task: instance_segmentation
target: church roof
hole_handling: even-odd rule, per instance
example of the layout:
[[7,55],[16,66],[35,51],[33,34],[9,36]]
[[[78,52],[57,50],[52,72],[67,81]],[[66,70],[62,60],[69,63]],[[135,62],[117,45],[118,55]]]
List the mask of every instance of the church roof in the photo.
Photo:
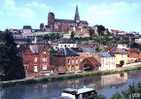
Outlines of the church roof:
[[81,20],[80,23],[84,24],[88,24],[88,22],[86,21]]
[[70,23],[74,23],[76,21],[69,19],[55,19],[56,22],[63,22]]
[[34,54],[37,54],[45,50],[49,50],[49,45],[47,44],[29,44],[31,45],[26,45],[23,47],[22,48],[24,53],[27,53],[25,52],[29,51]]
[[[75,20],[67,19],[55,19],[55,22],[59,22],[68,23],[75,23]],[[80,23],[84,24],[88,24],[88,22],[83,20],[80,20]]]

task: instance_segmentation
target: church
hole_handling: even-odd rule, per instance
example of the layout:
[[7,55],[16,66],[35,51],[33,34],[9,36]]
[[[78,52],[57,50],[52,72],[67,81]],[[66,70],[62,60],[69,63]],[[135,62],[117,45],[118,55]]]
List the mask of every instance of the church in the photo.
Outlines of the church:
[[79,12],[78,7],[79,6],[76,6],[76,10],[75,12],[74,19],[60,19],[56,18],[54,13],[53,12],[49,12],[48,15],[48,20],[47,24],[49,25],[40,24],[40,29],[41,31],[56,32],[60,32],[69,33],[73,32],[77,35],[75,36],[79,35],[79,36],[81,35],[88,34],[88,22],[83,20],[80,20]]

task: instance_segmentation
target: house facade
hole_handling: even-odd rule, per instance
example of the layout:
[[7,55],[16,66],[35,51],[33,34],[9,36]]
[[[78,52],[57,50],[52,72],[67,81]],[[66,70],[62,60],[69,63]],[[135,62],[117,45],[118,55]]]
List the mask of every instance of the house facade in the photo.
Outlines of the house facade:
[[[96,70],[96,67],[98,67],[100,63],[98,63],[98,62],[94,57],[93,58],[91,54],[84,52],[85,53],[81,52],[77,52],[76,49],[66,48],[64,49],[60,49],[58,50],[56,55],[52,56],[51,63],[51,65],[54,65],[54,67],[57,67],[58,71],[62,73],[71,72],[85,71],[87,69],[85,68],[89,69],[88,68],[91,70]],[[62,69],[59,69],[60,68]],[[60,70],[62,71],[59,71]]]
[[137,62],[141,61],[141,52],[139,50],[135,49],[129,49],[128,52],[128,62],[130,63]]
[[99,60],[101,64],[101,66],[99,68],[100,71],[107,70],[112,70],[116,69],[115,56],[110,54],[111,53],[106,52],[102,52],[98,54],[100,59]]
[[44,45],[33,44],[31,45],[25,45],[24,44],[22,53],[23,57],[23,63],[25,68],[26,74],[27,76],[31,76],[35,74],[39,74],[43,71],[51,71],[50,60],[50,54],[48,46]]
[[123,50],[118,50],[120,51],[116,51],[115,54],[115,61],[116,65],[120,65],[123,66],[128,63],[128,56],[127,51]]
[[[79,54],[73,51],[71,50],[73,49],[67,48],[60,48],[62,49],[58,49],[56,55],[52,56],[51,62],[52,66],[53,64],[56,68],[57,66],[58,72],[63,73],[70,72],[74,72],[79,71],[79,66],[80,60],[81,62],[83,57],[79,56]],[[59,67],[60,68],[62,68],[61,72],[60,70]]]

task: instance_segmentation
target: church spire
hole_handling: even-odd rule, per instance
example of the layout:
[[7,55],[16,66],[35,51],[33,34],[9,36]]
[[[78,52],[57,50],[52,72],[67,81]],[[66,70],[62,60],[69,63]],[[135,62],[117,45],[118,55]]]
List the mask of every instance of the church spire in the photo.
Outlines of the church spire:
[[78,5],[76,5],[76,8],[74,20],[75,20],[76,22],[81,20],[80,19],[78,8]]

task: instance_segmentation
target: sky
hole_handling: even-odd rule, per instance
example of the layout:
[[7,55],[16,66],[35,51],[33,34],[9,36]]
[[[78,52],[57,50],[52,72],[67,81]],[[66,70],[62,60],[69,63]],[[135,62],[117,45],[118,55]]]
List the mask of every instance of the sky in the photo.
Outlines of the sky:
[[107,28],[112,29],[116,29],[123,30],[128,32],[133,31],[140,32],[141,34],[141,20],[140,22],[141,16],[141,0],[0,0],[0,30],[4,30],[7,28],[15,28],[20,29],[25,25],[30,25],[34,28],[39,28],[40,23],[42,23],[47,24],[47,20],[48,12],[54,12],[56,18],[67,19],[74,19],[75,9],[76,5],[78,5],[80,17],[81,20],[87,20],[90,26],[93,26],[97,24],[102,25],[103,25]]

